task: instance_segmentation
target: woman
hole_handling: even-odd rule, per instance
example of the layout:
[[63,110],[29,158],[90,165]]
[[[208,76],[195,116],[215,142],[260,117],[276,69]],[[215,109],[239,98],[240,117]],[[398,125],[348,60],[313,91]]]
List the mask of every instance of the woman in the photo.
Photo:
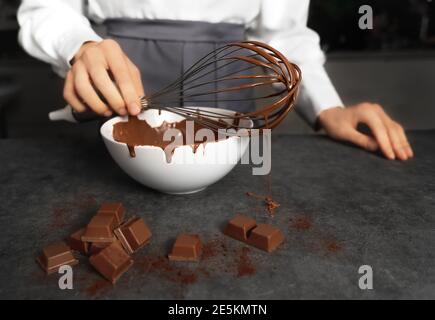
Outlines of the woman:
[[[318,35],[306,26],[310,0],[200,0],[129,0],[125,1],[107,0],[23,0],[17,17],[21,27],[19,38],[22,45],[30,54],[53,65],[61,75],[65,75],[64,96],[68,103],[78,112],[86,110],[85,104],[100,115],[109,116],[113,113],[135,115],[139,113],[139,98],[146,90],[150,92],[166,84],[191,63],[221,43],[246,39],[254,39],[269,43],[302,68],[303,79],[300,97],[306,105],[299,111],[310,124],[322,127],[331,138],[348,141],[370,151],[380,149],[387,158],[405,160],[414,156],[402,127],[388,116],[379,105],[365,102],[345,108],[323,67],[324,56],[320,48]],[[108,38],[103,39],[92,29],[88,19],[106,26]],[[373,137],[357,131],[358,123],[364,123],[371,129]],[[99,97],[96,90],[101,92],[105,99]]]

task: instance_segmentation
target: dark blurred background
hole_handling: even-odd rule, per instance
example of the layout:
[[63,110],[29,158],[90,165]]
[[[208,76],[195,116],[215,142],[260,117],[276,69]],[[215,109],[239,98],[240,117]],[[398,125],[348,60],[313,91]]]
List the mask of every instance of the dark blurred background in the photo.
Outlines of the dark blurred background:
[[[323,48],[326,52],[349,51],[358,51],[362,52],[373,51],[398,51],[435,48],[435,4],[430,0],[323,0],[312,0],[311,5],[309,25],[321,35]],[[372,31],[361,30],[356,22],[359,18],[358,8],[363,5],[369,5],[373,8],[374,18],[374,27]]]
[[[435,92],[432,88],[432,82],[435,76],[435,0],[311,0],[309,26],[320,34],[323,48],[328,56],[327,68],[333,81],[346,104],[351,104],[362,101],[378,102],[408,129],[435,129],[435,108],[431,105],[435,99]],[[53,135],[64,136],[72,134],[78,135],[95,125],[89,124],[80,126],[80,130],[74,125],[62,123],[49,123],[46,116],[49,111],[64,106],[62,95],[62,80],[54,74],[49,66],[30,57],[21,49],[17,42],[18,26],[15,16],[20,0],[0,0],[0,133],[2,137],[28,137]],[[359,15],[358,8],[362,5],[371,5],[374,13],[374,30],[360,30],[358,26]],[[308,133],[313,131],[294,114],[279,128],[279,132]]]

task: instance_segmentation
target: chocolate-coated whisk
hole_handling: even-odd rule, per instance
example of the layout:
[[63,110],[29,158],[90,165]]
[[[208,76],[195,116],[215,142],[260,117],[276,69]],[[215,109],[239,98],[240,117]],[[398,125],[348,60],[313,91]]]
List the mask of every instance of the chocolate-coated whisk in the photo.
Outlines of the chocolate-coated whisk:
[[[185,117],[215,131],[223,127],[223,120],[231,120],[227,127],[243,128],[239,119],[248,117],[254,121],[254,128],[259,129],[276,127],[292,109],[295,103],[301,78],[301,70],[294,64],[289,62],[283,54],[266,44],[255,41],[247,41],[228,44],[214,50],[199,60],[187,70],[177,79],[166,87],[141,99],[143,109],[156,109],[165,110]],[[214,103],[218,107],[221,102],[232,102],[235,106],[238,102],[250,100],[264,101],[257,111],[229,115],[218,110],[214,111],[202,110],[190,105],[202,106],[207,103]],[[265,87],[274,90],[263,93],[258,93],[260,87],[264,91]],[[237,64],[230,71],[225,72],[225,68],[233,64]],[[249,95],[241,95],[241,91],[250,90]],[[219,75],[210,79],[210,75]]]

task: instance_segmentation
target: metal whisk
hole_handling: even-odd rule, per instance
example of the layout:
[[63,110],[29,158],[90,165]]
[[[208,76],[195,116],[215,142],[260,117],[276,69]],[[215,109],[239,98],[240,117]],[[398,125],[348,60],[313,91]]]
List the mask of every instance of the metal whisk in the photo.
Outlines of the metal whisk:
[[[255,41],[247,41],[228,44],[218,48],[204,56],[188,69],[177,79],[164,88],[141,99],[143,109],[154,109],[165,110],[177,114],[215,131],[222,128],[224,124],[231,123],[226,126],[238,129],[244,128],[239,119],[251,119],[255,123],[251,129],[275,128],[293,108],[297,97],[299,85],[301,81],[301,71],[296,65],[288,61],[284,55],[269,45]],[[223,102],[235,103],[248,100],[263,101],[263,105],[255,111],[230,115],[224,112],[203,110],[185,104],[201,105],[206,103],[213,102],[218,106]],[[265,93],[254,93],[264,86],[273,91]],[[228,72],[224,70],[236,62],[237,67]],[[241,96],[241,92],[250,90],[253,94]],[[210,75],[215,73],[220,75],[210,80]],[[258,74],[256,69],[262,70]],[[222,93],[225,97],[219,97]]]

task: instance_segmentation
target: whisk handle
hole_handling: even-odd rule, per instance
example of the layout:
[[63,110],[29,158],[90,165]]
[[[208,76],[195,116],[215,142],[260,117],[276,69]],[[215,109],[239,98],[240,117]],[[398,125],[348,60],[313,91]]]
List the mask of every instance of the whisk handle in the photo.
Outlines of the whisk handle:
[[81,123],[93,121],[103,119],[103,117],[99,115],[92,111],[87,111],[79,113],[73,110],[73,109],[70,105],[66,105],[64,108],[53,111],[48,114],[49,119],[52,121],[65,121],[75,123]]
[[[89,110],[82,112],[76,112],[70,105],[66,105],[63,109],[56,110],[49,113],[48,116],[51,121],[65,121],[75,123],[80,123],[93,121],[100,120],[104,118],[91,110]],[[98,89],[94,89],[100,99],[105,103],[107,103],[106,99]],[[119,89],[115,81],[113,81],[113,77],[111,76],[114,85]]]

